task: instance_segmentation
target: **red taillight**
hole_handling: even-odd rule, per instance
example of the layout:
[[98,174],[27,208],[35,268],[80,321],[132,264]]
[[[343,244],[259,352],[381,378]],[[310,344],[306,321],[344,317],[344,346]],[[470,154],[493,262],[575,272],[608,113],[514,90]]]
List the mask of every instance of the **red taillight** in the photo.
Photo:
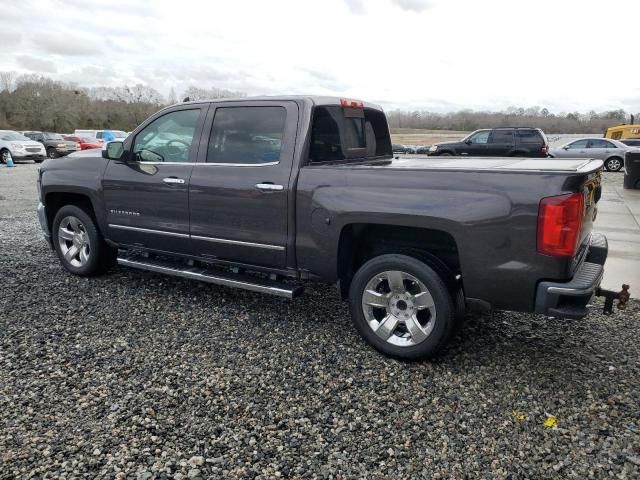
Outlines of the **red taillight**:
[[342,108],[356,108],[363,109],[364,105],[363,101],[344,98],[341,98],[341,104]]
[[570,194],[543,198],[539,205],[537,239],[537,248],[538,252],[546,255],[568,257],[573,257],[577,250],[584,213],[584,199],[581,193]]

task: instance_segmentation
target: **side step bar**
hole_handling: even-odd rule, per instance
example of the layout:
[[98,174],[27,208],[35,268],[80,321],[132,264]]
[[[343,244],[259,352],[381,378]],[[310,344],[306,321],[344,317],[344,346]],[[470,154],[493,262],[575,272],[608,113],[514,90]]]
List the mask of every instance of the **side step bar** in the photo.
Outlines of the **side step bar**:
[[274,295],[290,299],[294,298],[302,293],[303,289],[301,285],[291,285],[276,281],[240,274],[235,274],[223,271],[177,264],[172,262],[140,256],[134,257],[118,257],[116,262],[120,265],[179,277],[207,282],[209,283]]

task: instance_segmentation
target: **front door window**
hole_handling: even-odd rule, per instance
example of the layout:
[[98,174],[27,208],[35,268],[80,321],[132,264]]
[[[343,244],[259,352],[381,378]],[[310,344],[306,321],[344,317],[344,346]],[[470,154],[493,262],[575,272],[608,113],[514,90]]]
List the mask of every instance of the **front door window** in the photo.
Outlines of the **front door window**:
[[137,134],[133,145],[132,154],[135,161],[160,163],[169,162],[188,162],[191,157],[191,149],[200,113],[199,109],[175,111],[162,116],[152,122]]

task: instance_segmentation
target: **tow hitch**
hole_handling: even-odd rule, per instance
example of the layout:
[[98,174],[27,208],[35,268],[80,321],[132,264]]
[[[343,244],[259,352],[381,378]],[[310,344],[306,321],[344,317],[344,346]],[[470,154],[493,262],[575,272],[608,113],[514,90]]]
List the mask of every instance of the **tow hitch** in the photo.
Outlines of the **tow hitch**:
[[603,313],[608,315],[613,313],[613,304],[614,300],[618,300],[618,309],[623,310],[625,309],[630,298],[629,285],[623,283],[622,290],[618,292],[603,289],[599,287],[594,290],[594,295],[600,297],[605,297],[605,302],[603,310]]

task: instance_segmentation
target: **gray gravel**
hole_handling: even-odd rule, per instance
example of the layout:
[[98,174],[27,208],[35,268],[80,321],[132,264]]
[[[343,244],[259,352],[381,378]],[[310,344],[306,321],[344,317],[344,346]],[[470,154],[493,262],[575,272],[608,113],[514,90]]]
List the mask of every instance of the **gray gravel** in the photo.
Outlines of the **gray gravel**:
[[[640,303],[634,300],[628,310],[606,317],[596,311],[584,321],[550,320],[534,315],[503,313],[469,318],[447,352],[431,363],[408,364],[384,358],[363,343],[352,328],[346,306],[337,300],[333,287],[318,287],[294,302],[116,267],[105,277],[87,280],[66,274],[40,236],[33,210],[36,201],[35,166],[24,164],[12,170],[0,167],[0,358],[0,477],[180,478],[640,478]],[[543,425],[550,415],[559,419],[555,429]]]

